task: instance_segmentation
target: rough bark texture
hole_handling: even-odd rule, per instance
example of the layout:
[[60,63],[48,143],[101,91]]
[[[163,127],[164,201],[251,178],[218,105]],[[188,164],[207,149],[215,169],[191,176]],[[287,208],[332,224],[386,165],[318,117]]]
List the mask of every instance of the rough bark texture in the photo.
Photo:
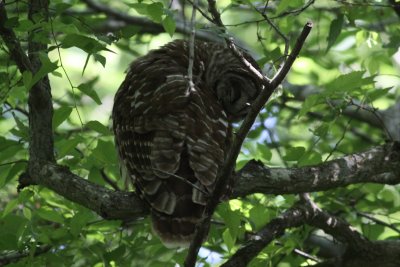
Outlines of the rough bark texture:
[[268,168],[259,162],[255,161],[251,161],[244,166],[236,175],[233,193],[233,197],[239,197],[254,193],[281,194],[288,194],[318,191],[322,191],[351,184],[368,182],[386,184],[396,184],[400,183],[400,143],[396,142],[373,148],[367,151],[350,155],[314,166],[295,168]]
[[[115,219],[128,220],[147,215],[149,210],[134,193],[114,191],[92,183],[74,174],[66,168],[55,164],[53,149],[52,117],[53,111],[49,79],[45,77],[32,87],[29,93],[30,158],[28,171],[20,177],[20,188],[35,184],[47,187],[68,199],[92,210],[107,219]],[[372,149],[327,162],[319,165],[299,168],[268,168],[259,162],[251,161],[235,175],[235,183],[231,198],[241,197],[254,193],[279,194],[291,194],[305,192],[327,190],[352,184],[369,182],[387,184],[400,184],[400,143],[392,142]],[[316,266],[364,266],[400,266],[400,241],[369,241],[355,230],[345,221],[320,210],[308,202],[303,200],[277,218],[272,220],[231,258],[223,266],[244,266],[267,245],[282,234],[289,228],[307,224],[323,230],[347,246],[343,257],[322,263]],[[21,73],[28,71],[35,73],[40,69],[39,53],[46,52],[46,45],[35,41],[33,31],[29,35],[29,58],[23,51],[12,29],[6,27],[7,16],[4,2],[0,2],[0,35]],[[48,0],[31,0],[29,4],[29,17],[33,22],[46,21],[48,16]],[[395,140],[399,140],[398,104],[382,113],[383,120]],[[366,114],[357,118],[379,127],[381,122]],[[398,14],[398,4],[391,0],[394,9]],[[35,29],[36,33],[42,29]]]

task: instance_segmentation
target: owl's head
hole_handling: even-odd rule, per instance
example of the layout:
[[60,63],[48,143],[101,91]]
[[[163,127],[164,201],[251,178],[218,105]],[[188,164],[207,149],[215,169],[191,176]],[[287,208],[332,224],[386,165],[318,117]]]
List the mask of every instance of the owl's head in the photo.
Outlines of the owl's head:
[[[250,72],[246,66],[227,49],[223,51],[228,54],[230,59],[224,62],[227,63],[218,69],[213,69],[218,75],[214,76],[215,78],[212,84],[213,89],[216,96],[221,103],[225,111],[232,121],[238,121],[244,118],[247,114],[251,105],[260,93],[262,88],[262,85],[254,74]],[[246,53],[243,53],[244,57],[258,70],[260,69],[254,59]]]

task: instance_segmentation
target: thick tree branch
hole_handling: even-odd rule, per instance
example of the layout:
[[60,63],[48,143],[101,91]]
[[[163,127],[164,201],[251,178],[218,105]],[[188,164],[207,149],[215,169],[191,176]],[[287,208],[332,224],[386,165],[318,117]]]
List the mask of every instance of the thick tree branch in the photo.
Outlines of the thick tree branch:
[[395,184],[400,183],[400,171],[398,166],[400,166],[400,144],[396,142],[373,148],[365,152],[350,155],[314,166],[310,166],[298,168],[268,168],[256,161],[251,161],[236,174],[232,198],[245,196],[254,193],[277,194],[289,194],[318,191],[322,191],[358,183],[368,183]]
[[[285,212],[280,216],[272,220],[261,230],[257,233],[253,239],[248,242],[241,248],[226,262],[221,266],[226,267],[244,267],[273,240],[282,236],[287,229],[307,224],[323,230],[325,233],[329,234],[346,245],[345,252],[340,259],[336,259],[341,262],[340,266],[398,266],[400,263],[400,247],[398,241],[387,241],[383,242],[379,241],[375,242],[368,240],[349,224],[341,218],[333,216],[321,210],[310,199],[303,199]],[[384,258],[390,265],[383,264]]]
[[[268,168],[256,161],[251,161],[241,170],[235,174],[235,182],[231,198],[242,197],[254,193],[277,194],[291,194],[314,191],[321,191],[358,183],[367,183],[396,184],[400,183],[400,169],[400,146],[397,142],[373,148],[365,152],[350,155],[315,166],[310,166],[299,168]],[[147,215],[149,210],[139,197],[132,192],[114,191],[88,181],[70,172],[67,168],[50,163],[35,168],[34,176],[26,175],[20,176],[20,189],[30,185],[42,185],[54,191],[68,199],[94,211],[106,219],[115,219],[128,220]]]
[[41,165],[36,165],[34,170],[33,175],[25,174],[21,175],[19,181],[19,190],[30,185],[42,185],[54,191],[60,195],[95,212],[106,219],[110,219],[131,220],[148,214],[149,210],[136,194],[132,192],[117,191],[111,190],[99,185],[93,183],[70,172],[68,168],[50,163],[45,163]]
[[[50,84],[47,75],[40,80],[30,89],[28,102],[29,106],[29,147],[30,165],[34,164],[38,164],[39,161],[47,161],[54,162],[55,160],[54,155],[52,123],[53,110]],[[28,41],[28,49],[29,59],[32,65],[34,75],[42,65],[39,56],[42,52],[44,56],[47,56],[47,44],[41,43],[35,39],[36,34],[41,33],[44,29],[40,27],[29,32]],[[48,0],[32,0],[29,5],[28,18],[35,24],[46,22],[48,21]]]

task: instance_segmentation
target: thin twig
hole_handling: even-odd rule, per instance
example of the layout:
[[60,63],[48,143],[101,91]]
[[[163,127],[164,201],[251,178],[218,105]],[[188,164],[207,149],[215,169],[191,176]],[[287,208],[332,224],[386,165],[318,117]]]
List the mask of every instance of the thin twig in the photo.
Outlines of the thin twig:
[[185,0],[188,2],[199,11],[200,14],[209,21],[212,22],[213,22],[211,17],[208,16],[198,5],[198,0],[195,0],[194,2],[190,0]]
[[196,189],[202,193],[206,195],[204,196],[209,196],[210,194],[203,189],[198,186],[195,184],[191,182],[187,179],[176,174],[172,173],[166,171],[153,168],[152,169],[152,170],[166,174],[178,179],[179,180],[187,184]]
[[100,173],[103,179],[104,180],[114,189],[117,191],[121,191],[121,190],[115,181],[114,181],[110,178],[108,176],[105,172],[104,168],[103,167],[100,171]]
[[313,4],[314,4],[315,0],[309,0],[304,6],[298,9],[286,11],[279,14],[276,16],[270,18],[272,19],[281,18],[290,15],[298,15],[302,12],[306,10],[307,8]]
[[63,64],[63,63],[60,50],[60,46],[57,41],[54,31],[53,25],[53,21],[51,17],[52,16],[49,16],[49,20],[50,24],[51,34],[55,43],[60,63],[60,67],[61,67],[66,77],[71,88],[73,101],[74,103],[74,107],[77,113],[81,126],[81,130],[83,130],[84,125],[79,111],[78,108],[77,104],[75,91],[74,89],[76,88],[73,84]]
[[289,51],[289,40],[276,25],[272,21],[266,14],[267,6],[267,4],[266,4],[263,11],[261,13],[255,6],[254,8],[256,12],[260,12],[259,13],[265,20],[284,41],[285,45],[284,54],[285,56],[288,55]]
[[373,215],[366,213],[357,211],[356,213],[360,216],[369,219],[371,221],[375,222],[375,223],[389,228],[400,234],[400,230],[392,224],[387,223],[374,217]]
[[189,91],[194,91],[193,74],[193,68],[195,48],[195,23],[196,13],[196,9],[194,5],[197,5],[197,0],[194,0],[194,2],[192,8],[192,12],[190,24],[190,30],[189,49],[189,57],[188,74]]

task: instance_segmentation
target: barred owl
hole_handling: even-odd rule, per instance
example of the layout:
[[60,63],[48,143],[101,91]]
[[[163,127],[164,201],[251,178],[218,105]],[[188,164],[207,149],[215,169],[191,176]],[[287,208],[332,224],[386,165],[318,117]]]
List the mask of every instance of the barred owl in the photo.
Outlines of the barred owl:
[[[167,247],[188,246],[193,237],[196,223],[200,221],[203,215],[207,197],[213,191],[218,171],[222,164],[230,143],[232,132],[231,123],[242,119],[247,113],[250,104],[259,94],[261,87],[257,80],[229,50],[221,45],[196,41],[194,48],[195,54],[193,72],[194,87],[189,86],[187,75],[189,47],[186,41],[176,40],[136,60],[131,64],[125,79],[116,94],[112,115],[116,144],[122,167],[134,185],[139,194],[150,206],[153,229]],[[257,69],[257,64],[249,55],[244,55]]]

